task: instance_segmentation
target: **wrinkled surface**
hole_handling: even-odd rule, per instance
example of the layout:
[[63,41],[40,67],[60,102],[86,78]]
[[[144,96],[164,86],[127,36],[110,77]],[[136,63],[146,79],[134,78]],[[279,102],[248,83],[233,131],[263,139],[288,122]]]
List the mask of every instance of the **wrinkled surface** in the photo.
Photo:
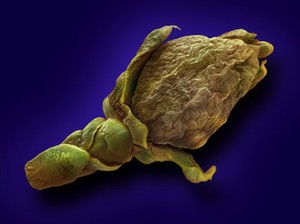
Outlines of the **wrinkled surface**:
[[42,189],[58,186],[72,182],[79,177],[91,174],[98,170],[103,171],[111,171],[119,169],[124,163],[128,162],[134,157],[141,162],[147,164],[158,161],[162,162],[166,161],[173,162],[180,166],[186,178],[193,183],[205,182],[212,179],[217,167],[212,166],[205,172],[192,157],[179,148],[196,149],[203,145],[212,134],[226,121],[229,114],[236,102],[261,80],[266,74],[265,61],[260,63],[258,59],[269,55],[273,50],[273,46],[266,42],[256,40],[254,34],[241,29],[231,31],[215,38],[209,38],[197,35],[184,37],[162,44],[176,26],[165,26],[149,33],[125,71],[117,79],[115,88],[103,102],[103,108],[107,121],[103,118],[95,118],[82,130],[78,130],[72,133],[60,144],[44,151],[25,164],[26,177],[33,188]]
[[[242,30],[232,32],[235,36],[230,32],[219,37],[209,38],[200,35],[188,36],[169,41],[155,51],[145,65],[140,75],[131,107],[135,116],[149,128],[149,140],[158,144],[169,144],[176,147],[192,149],[196,149],[205,144],[207,140],[221,125],[225,123],[232,109],[238,100],[248,92],[266,73],[261,74],[260,64],[258,59],[261,48],[258,40],[254,39],[255,35]],[[249,35],[245,37],[245,33]]]

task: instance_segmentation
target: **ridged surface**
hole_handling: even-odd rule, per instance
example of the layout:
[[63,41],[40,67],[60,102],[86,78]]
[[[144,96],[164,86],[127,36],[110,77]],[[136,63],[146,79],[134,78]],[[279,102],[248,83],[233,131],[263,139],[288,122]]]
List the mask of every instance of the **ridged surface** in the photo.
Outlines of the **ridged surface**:
[[192,149],[196,149],[205,144],[207,140],[221,125],[225,123],[233,107],[239,99],[247,93],[251,87],[253,81],[255,82],[255,76],[259,69],[259,62],[257,58],[259,49],[258,46],[247,44],[243,41],[239,39],[226,39],[221,37],[209,38],[198,35],[193,36],[188,36],[173,40],[166,43],[153,53],[141,72],[132,102],[131,108],[136,117],[148,127],[149,131],[148,139],[157,144],[169,144],[176,147]]

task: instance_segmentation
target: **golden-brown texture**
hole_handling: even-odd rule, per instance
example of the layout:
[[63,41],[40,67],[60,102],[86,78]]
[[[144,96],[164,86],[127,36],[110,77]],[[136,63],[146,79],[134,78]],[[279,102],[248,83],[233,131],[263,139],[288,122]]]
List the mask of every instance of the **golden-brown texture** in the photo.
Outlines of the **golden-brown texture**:
[[241,29],[228,32],[219,37],[209,38],[200,35],[188,36],[173,40],[161,45],[165,41],[176,26],[164,26],[149,33],[125,71],[117,79],[115,88],[103,102],[103,110],[106,118],[95,118],[81,130],[74,131],[61,143],[42,152],[25,164],[25,170],[28,181],[33,188],[42,189],[59,186],[73,182],[78,178],[99,171],[113,171],[118,169],[133,158],[145,164],[156,162],[173,162],[179,166],[187,179],[194,184],[211,180],[216,170],[216,166],[211,166],[208,170],[204,171],[192,156],[180,148],[196,149],[203,145],[207,140],[227,119],[236,102],[260,81],[266,74],[265,61],[260,62],[259,58],[267,57],[273,50],[273,46],[266,42],[255,39],[256,35]]
[[[155,51],[145,65],[140,75],[131,107],[135,116],[148,127],[149,131],[148,139],[157,144],[169,144],[178,148],[196,149],[205,144],[207,140],[221,125],[225,123],[232,109],[239,99],[243,96],[267,73],[264,67],[265,61],[260,68],[259,55],[267,56],[272,52],[273,47],[255,39],[255,35],[243,30],[237,30],[226,33],[219,37],[209,38],[198,35],[184,37],[167,42]],[[267,46],[268,50],[264,51]]]

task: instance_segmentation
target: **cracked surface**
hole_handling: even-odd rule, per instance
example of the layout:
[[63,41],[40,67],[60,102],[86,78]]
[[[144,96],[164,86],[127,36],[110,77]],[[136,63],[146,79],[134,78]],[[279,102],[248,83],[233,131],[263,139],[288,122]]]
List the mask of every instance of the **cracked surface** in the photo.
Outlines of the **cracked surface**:
[[256,81],[256,75],[259,70],[259,62],[258,57],[260,48],[257,41],[253,39],[253,44],[247,44],[241,39],[235,39],[231,36],[210,38],[204,36],[196,35],[194,36],[188,36],[169,41],[155,51],[145,65],[140,75],[131,107],[134,115],[149,128],[149,132],[148,139],[158,144],[169,144],[178,148],[196,149],[205,144],[208,139],[221,125],[225,123],[232,109],[238,100],[247,93]]

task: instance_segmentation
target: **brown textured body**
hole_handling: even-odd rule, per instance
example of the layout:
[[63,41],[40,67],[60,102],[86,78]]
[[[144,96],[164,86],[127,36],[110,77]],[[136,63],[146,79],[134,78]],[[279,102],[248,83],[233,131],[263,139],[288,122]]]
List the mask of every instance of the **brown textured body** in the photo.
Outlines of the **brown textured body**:
[[259,77],[260,64],[258,59],[260,48],[255,42],[247,44],[246,41],[239,39],[229,39],[225,35],[213,38],[198,35],[192,36],[188,36],[169,41],[157,49],[146,63],[140,75],[131,106],[134,115],[149,128],[149,132],[148,139],[158,144],[168,144],[179,148],[196,149],[205,144],[208,139],[221,125],[225,123],[232,109],[238,100],[243,96],[263,77]]
[[97,171],[113,171],[118,169],[133,158],[145,164],[156,162],[173,162],[179,166],[187,179],[194,184],[211,180],[216,171],[216,165],[204,171],[190,154],[180,148],[196,149],[205,144],[208,139],[221,125],[225,123],[232,109],[239,99],[243,96],[263,78],[267,73],[265,66],[266,61],[259,62],[259,58],[265,58],[273,52],[273,44],[255,39],[256,34],[239,29],[228,32],[218,37],[210,38],[198,35],[188,36],[173,40],[161,45],[168,37],[173,29],[180,29],[176,26],[164,26],[149,33],[126,69],[117,79],[116,85],[110,94],[103,100],[103,111],[106,118],[97,117],[90,122],[81,130],[74,131],[61,143],[42,152],[24,165],[27,178],[31,186],[39,190],[63,185],[74,181],[79,177],[91,174]]

